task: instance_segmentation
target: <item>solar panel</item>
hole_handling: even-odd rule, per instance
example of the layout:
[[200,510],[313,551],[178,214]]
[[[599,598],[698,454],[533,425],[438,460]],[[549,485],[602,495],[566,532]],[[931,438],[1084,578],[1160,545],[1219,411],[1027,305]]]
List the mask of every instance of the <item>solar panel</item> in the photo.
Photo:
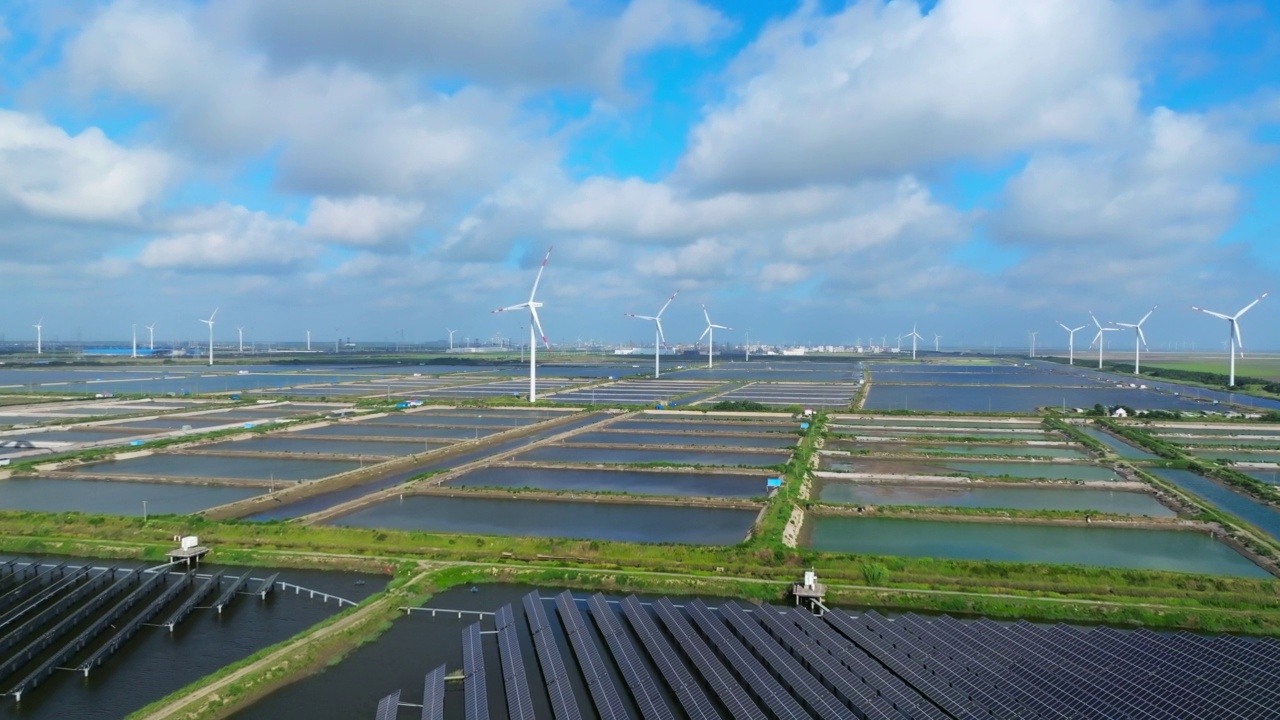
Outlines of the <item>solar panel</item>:
[[752,648],[764,664],[779,676],[782,681],[788,684],[809,710],[819,717],[826,719],[852,720],[858,717],[815,678],[793,657],[770,637],[747,611],[734,602],[727,602],[720,607],[721,615],[743,641]]
[[489,716],[487,691],[479,623],[473,623],[463,630],[463,649],[465,716],[467,720],[487,720]]
[[400,689],[381,699],[377,706],[375,720],[395,720],[398,709],[401,693]]
[[503,605],[495,615],[497,625],[499,652],[509,718],[513,720],[535,720],[534,712],[512,610],[511,605]]
[[446,669],[443,664],[426,675],[422,707],[421,720],[443,720]]
[[775,716],[784,720],[806,720],[812,717],[746,648],[741,643],[735,636],[726,629],[722,621],[699,600],[695,599],[686,605],[690,617],[706,637],[709,644],[730,666],[744,687]]
[[556,597],[557,608],[591,695],[598,714],[604,720],[625,719],[629,718],[621,699],[596,645],[571,593],[566,590]]
[[542,674],[550,699],[554,716],[560,720],[578,720],[581,715],[560,651],[554,637],[540,597],[536,590],[523,597],[523,604],[525,608]]
[[624,599],[621,604],[624,614],[667,683],[679,700],[686,714],[691,718],[719,720],[720,716],[702,688],[697,682],[640,603],[633,595]]
[[631,692],[633,699],[646,720],[674,720],[674,716],[631,640],[602,594],[597,594],[588,599],[588,607],[608,646],[616,664]]
[[685,654],[692,662],[718,700],[726,707],[733,718],[755,718],[765,720],[765,715],[720,660],[697,634],[668,598],[663,598],[654,603],[655,611]]

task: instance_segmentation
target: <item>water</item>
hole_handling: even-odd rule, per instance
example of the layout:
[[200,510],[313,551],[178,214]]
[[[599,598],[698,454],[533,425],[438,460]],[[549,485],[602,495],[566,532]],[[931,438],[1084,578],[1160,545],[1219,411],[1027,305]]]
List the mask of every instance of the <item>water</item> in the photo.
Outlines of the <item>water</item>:
[[145,500],[149,515],[170,514],[191,514],[208,508],[262,494],[267,488],[121,481],[48,478],[12,478],[0,482],[0,509],[51,512],[75,511],[99,514],[142,515]]
[[904,439],[927,438],[944,438],[948,440],[963,438],[978,438],[984,440],[995,440],[1060,442],[1064,440],[1062,436],[1039,430],[998,430],[953,428],[888,429],[846,426],[842,425],[829,425],[828,430],[836,435],[844,434],[863,437],[878,437]]
[[1194,453],[1197,457],[1214,460],[1219,459],[1249,463],[1280,463],[1280,454],[1276,453],[1233,451],[1195,451]]
[[790,456],[786,454],[703,451],[660,449],[624,449],[563,446],[556,445],[538,448],[515,457],[517,461],[544,462],[620,464],[627,463],[667,463],[675,465],[740,466],[764,467],[786,463]]
[[874,417],[836,416],[832,421],[843,426],[851,426],[888,429],[903,427],[922,427],[964,430],[974,429],[1007,430],[1025,430],[1038,431],[1043,429],[1039,422],[979,421],[969,419],[925,418],[898,417],[894,416]]
[[[1232,392],[1225,392],[1148,379],[1144,380],[1153,391],[1159,389],[1166,393],[1180,392],[1185,400],[1194,394],[1196,401],[1192,408],[1196,410],[1206,410],[1213,409],[1210,402],[1215,400],[1221,403],[1233,403],[1265,410],[1280,410],[1280,401],[1272,399],[1254,397]],[[1073,367],[1066,367],[1046,361],[1032,360],[1035,365],[1042,368],[1052,368],[1064,372],[1076,373],[1084,376],[1128,383],[1134,381],[1133,378],[1078,365]]]
[[488,426],[509,427],[522,426],[555,418],[567,417],[567,412],[553,412],[486,411],[434,411],[394,414],[372,420],[376,424],[417,425],[474,426]]
[[316,479],[359,468],[361,463],[355,461],[233,457],[189,456],[170,454],[156,454],[148,456],[83,465],[75,469],[77,473],[89,474],[140,476],[199,477],[299,481]]
[[1210,405],[1185,397],[1145,390],[1110,387],[1084,388],[1064,388],[997,386],[950,386],[873,384],[864,403],[865,409],[880,410],[903,409],[942,412],[983,412],[1032,413],[1041,407],[1089,408],[1098,403],[1110,406],[1123,404],[1137,409],[1187,411],[1209,409]]
[[764,448],[789,448],[797,445],[798,437],[779,434],[747,436],[719,435],[706,435],[687,433],[637,433],[615,432],[605,430],[585,433],[573,437],[572,442],[576,444],[590,443],[620,445],[674,445]]
[[1150,460],[1159,459],[1159,457],[1125,441],[1114,435],[1099,428],[1087,426],[1076,426],[1079,430],[1107,446],[1121,458],[1140,460]]
[[0,435],[0,442],[30,442],[38,446],[43,446],[48,443],[73,443],[121,440],[133,437],[155,433],[141,432],[136,433],[104,430],[69,430]]
[[584,492],[623,492],[637,494],[673,496],[741,498],[762,497],[767,493],[765,477],[755,476],[712,474],[594,470],[572,470],[527,468],[487,467],[474,470],[444,484],[448,487],[475,487],[532,488],[551,491]]
[[188,427],[198,430],[219,426],[234,424],[235,420],[218,419],[210,416],[186,417],[165,417],[146,420],[118,422],[103,426],[111,428],[136,432],[151,431],[166,431],[179,430]]
[[1280,442],[1255,439],[1206,437],[1187,437],[1165,436],[1163,440],[1185,447],[1233,447],[1253,449],[1280,451]]
[[1165,435],[1176,436],[1180,435],[1203,436],[1221,436],[1225,437],[1244,436],[1266,436],[1275,438],[1275,441],[1280,441],[1280,429],[1269,426],[1265,427],[1240,425],[1208,427],[1178,426],[1165,425],[1159,426],[1143,427],[1144,431],[1157,435]]
[[835,450],[865,451],[881,454],[898,454],[980,456],[1052,458],[1085,459],[1089,457],[1087,453],[1074,447],[1058,446],[1042,446],[1011,443],[1006,444],[956,443],[922,443],[893,441],[881,442],[864,442],[841,440],[827,440],[824,445],[824,449]]
[[407,496],[402,500],[391,500],[356,512],[329,523],[343,526],[489,535],[549,537],[652,543],[681,543],[711,545],[732,545],[743,541],[757,514],[755,510],[626,504],[430,496]]
[[1252,525],[1276,540],[1280,540],[1280,510],[1260,502],[1240,492],[1190,471],[1164,468],[1148,468],[1149,472],[1200,498],[1207,503]]
[[967,368],[960,371],[945,371],[935,370],[923,371],[906,369],[891,371],[873,369],[871,376],[873,384],[982,385],[987,386],[1047,386],[1084,387],[1105,385],[1104,381],[1066,373],[1036,372],[1013,367],[1001,368],[992,367],[987,369]]
[[[146,626],[86,678],[72,672],[58,672],[24,697],[20,706],[7,697],[0,704],[0,718],[105,720],[120,718],[226,665],[290,637],[338,612],[338,605],[278,591],[265,601],[242,595],[220,615],[210,609],[197,609],[171,633],[166,629]],[[282,570],[279,579],[358,601],[382,589],[387,577],[345,572]],[[247,572],[254,578],[264,578],[275,570],[226,568],[229,577]],[[42,561],[103,566],[108,562],[57,557]],[[160,623],[186,595],[185,591],[154,620]],[[134,568],[135,562],[112,560],[109,564]],[[207,565],[201,571],[214,572],[222,567]],[[364,586],[355,586],[356,579],[367,580]],[[73,658],[77,663],[84,653]]]
[[405,425],[375,425],[358,422],[344,422],[294,433],[300,437],[327,437],[340,438],[363,437],[376,437],[422,439],[434,438],[455,439],[474,439],[501,432],[503,428],[457,427],[436,427]]
[[818,494],[819,500],[860,505],[898,505],[1079,511],[1091,511],[1140,516],[1171,517],[1176,514],[1147,493],[1088,489],[1067,489],[1047,487],[946,487],[898,486],[876,483],[823,482]]
[[807,544],[815,550],[864,554],[1100,566],[1262,578],[1271,576],[1228,546],[1203,533],[1193,531],[962,522],[884,518],[815,517]]
[[[200,450],[272,453],[331,454],[397,456],[425,452],[429,446],[423,442],[403,442],[368,440],[347,440],[341,439],[294,437],[294,433],[248,439],[243,441],[225,442],[201,446]],[[438,441],[434,447],[442,447]]]
[[1280,477],[1275,470],[1264,470],[1258,469],[1256,470],[1240,470],[1245,474],[1265,483],[1274,485],[1280,483]]
[[821,460],[823,468],[835,471],[887,475],[953,475],[958,474],[991,477],[1007,476],[1017,478],[1092,481],[1114,481],[1119,479],[1113,470],[1101,465],[1081,463],[995,461],[989,462],[933,459],[927,460],[897,460],[823,455]]
[[609,424],[609,430],[637,430],[667,432],[711,433],[718,432],[745,432],[752,433],[775,432],[796,433],[800,431],[799,422],[791,423],[783,423],[772,421],[721,421],[646,419],[626,419]]
[[530,432],[526,435],[501,441],[466,452],[462,452],[442,459],[430,461],[355,487],[346,488],[284,504],[247,516],[251,520],[266,520],[287,519],[318,512],[363,496],[375,491],[402,483],[418,474],[435,470],[443,470],[463,465],[488,456],[524,446],[558,434],[599,422],[605,417],[597,412],[580,416],[558,425]]

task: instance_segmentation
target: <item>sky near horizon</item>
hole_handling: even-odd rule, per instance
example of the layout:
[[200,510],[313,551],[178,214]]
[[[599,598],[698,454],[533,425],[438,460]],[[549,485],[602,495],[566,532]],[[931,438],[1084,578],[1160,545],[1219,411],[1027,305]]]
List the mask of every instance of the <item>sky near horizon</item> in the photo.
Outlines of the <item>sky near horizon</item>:
[[[1226,323],[1188,310],[1190,303],[1230,313],[1280,285],[1280,8],[1273,2],[1026,0],[723,2],[688,0],[531,0],[483,4],[458,0],[207,0],[7,1],[0,12],[0,337],[29,340],[41,318],[46,339],[126,339],[134,322],[174,341],[205,337],[200,319],[219,306],[216,336],[283,340],[320,339],[405,340],[519,335],[525,314],[489,315],[492,308],[524,301],[548,246],[555,246],[538,294],[551,342],[651,340],[652,327],[623,313],[652,314],[679,289],[663,320],[669,342],[691,342],[703,331],[703,302],[716,323],[736,327],[716,339],[840,343],[919,330],[929,345],[1022,345],[1033,329],[1042,348],[1066,345],[1057,322],[1134,321],[1159,304],[1145,328],[1153,349],[1195,341],[1204,350],[1226,338]],[[1242,323],[1246,350],[1280,348],[1280,293],[1261,302]]]

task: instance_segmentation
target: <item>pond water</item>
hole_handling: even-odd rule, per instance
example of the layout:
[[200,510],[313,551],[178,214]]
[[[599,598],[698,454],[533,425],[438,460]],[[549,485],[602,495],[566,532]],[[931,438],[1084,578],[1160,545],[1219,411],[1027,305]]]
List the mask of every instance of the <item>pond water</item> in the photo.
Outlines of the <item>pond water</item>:
[[1231,548],[1202,532],[1101,527],[1087,527],[877,518],[816,517],[812,519],[807,545],[817,550],[863,554],[1100,566],[1265,578],[1271,575]]
[[1161,468],[1150,468],[1149,472],[1200,498],[1209,504],[1250,524],[1277,540],[1280,540],[1280,510],[1258,501],[1240,492],[1188,470]]
[[877,442],[865,442],[842,440],[827,440],[824,445],[825,449],[837,450],[864,451],[881,454],[901,454],[1016,457],[1087,459],[1089,455],[1077,446],[1042,446],[1012,443],[996,444],[968,443],[924,443],[891,441]]
[[419,439],[434,438],[459,439],[475,439],[488,436],[505,429],[500,427],[453,427],[443,426],[437,427],[405,425],[374,425],[361,422],[346,422],[295,432],[298,437],[378,437]]
[[899,409],[950,412],[990,412],[1031,413],[1042,407],[1088,408],[1098,403],[1110,406],[1123,404],[1138,409],[1183,410],[1198,410],[1208,408],[1207,404],[1181,396],[1147,390],[1125,389],[1107,386],[1092,388],[1065,387],[1061,388],[998,386],[895,385],[873,384],[864,405],[866,409],[881,410]]
[[715,545],[731,545],[743,541],[757,514],[756,510],[747,510],[630,504],[425,496],[407,496],[402,500],[391,500],[334,520],[329,525],[472,534],[551,537],[654,543],[664,542]]
[[823,455],[821,459],[822,467],[831,471],[895,475],[948,475],[961,474],[993,477],[1006,476],[1021,478],[1040,478],[1058,480],[1075,480],[1112,481],[1120,479],[1112,469],[1102,465],[1082,463],[995,461],[990,462],[934,459],[926,460],[901,460],[858,457],[844,457]]
[[937,428],[901,429],[859,428],[842,425],[828,426],[828,430],[833,433],[867,437],[899,438],[903,439],[922,438],[977,438],[985,440],[1036,441],[1065,441],[1062,436],[1040,430],[1031,431],[1027,430],[1007,431],[985,429]]
[[53,512],[75,511],[95,514],[142,515],[145,500],[148,514],[189,514],[264,493],[268,488],[165,483],[49,478],[11,478],[0,482],[0,509]]
[[1198,457],[1213,460],[1220,459],[1250,463],[1280,463],[1280,453],[1233,451],[1196,450],[1192,453]]
[[716,432],[743,432],[754,433],[781,432],[798,434],[800,432],[799,421],[792,423],[758,421],[718,421],[648,419],[619,420],[609,425],[610,430],[639,430],[669,432],[688,432],[693,433]]
[[361,463],[354,461],[235,457],[188,456],[170,454],[157,454],[148,456],[76,466],[76,472],[87,474],[142,476],[199,477],[296,481],[316,479],[358,468]]
[[1075,426],[1083,433],[1097,440],[1108,447],[1120,457],[1125,459],[1146,460],[1158,459],[1159,457],[1099,428],[1085,425],[1087,426]]
[[623,492],[635,494],[678,496],[743,498],[762,497],[766,494],[766,478],[759,476],[712,474],[593,470],[572,470],[525,468],[488,467],[474,470],[444,484],[448,487],[493,487],[514,488],[525,487],[553,491],[586,492]]
[[[329,454],[397,456],[423,452],[430,448],[426,442],[406,442],[295,437],[289,434],[253,438],[245,441],[225,442],[199,446],[201,450],[218,451],[280,453]],[[434,447],[439,448],[443,443],[435,442]]]
[[823,481],[817,497],[824,501],[863,505],[905,505],[1043,510],[1076,510],[1158,517],[1173,517],[1175,513],[1160,503],[1150,494],[1141,492],[1113,491],[1101,489],[1074,489],[1043,487],[942,487],[900,486],[878,483],[829,482]]
[[742,452],[659,449],[594,448],[558,445],[540,447],[515,457],[517,461],[619,464],[636,463],[668,463],[678,465],[737,466],[771,466],[786,463],[791,455],[783,453],[746,453]]
[[602,431],[595,431],[576,435],[570,441],[576,444],[586,443],[630,445],[677,445],[764,448],[789,448],[796,446],[799,437],[780,434],[763,434],[752,436],[720,435],[705,435],[689,433],[637,433]]

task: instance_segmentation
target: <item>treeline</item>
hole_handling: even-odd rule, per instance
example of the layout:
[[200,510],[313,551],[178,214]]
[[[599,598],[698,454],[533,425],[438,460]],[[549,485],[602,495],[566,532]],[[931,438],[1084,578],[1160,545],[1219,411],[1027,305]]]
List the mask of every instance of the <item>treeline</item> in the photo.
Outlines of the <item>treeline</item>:
[[[1147,366],[1142,368],[1140,375],[1168,380],[1190,382],[1228,388],[1229,375],[1220,373],[1182,369]],[[1280,394],[1280,383],[1272,380],[1236,375],[1236,387],[1255,386],[1269,393]],[[1126,374],[1134,374],[1134,363],[1104,362],[1104,370]]]

